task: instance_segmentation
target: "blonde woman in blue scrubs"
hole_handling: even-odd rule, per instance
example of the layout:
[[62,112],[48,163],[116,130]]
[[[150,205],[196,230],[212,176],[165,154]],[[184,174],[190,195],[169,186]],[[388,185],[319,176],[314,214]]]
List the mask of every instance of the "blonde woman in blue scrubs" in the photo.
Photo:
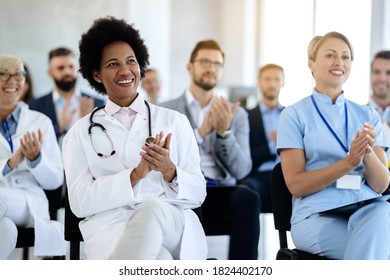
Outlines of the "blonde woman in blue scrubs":
[[359,105],[346,99],[342,87],[350,73],[353,56],[353,50],[350,42],[344,35],[336,32],[330,32],[323,36],[314,37],[308,47],[308,64],[315,81],[315,87],[311,95],[284,110],[280,118],[277,139],[277,150],[280,155],[283,173],[289,190],[293,196],[293,212],[291,220],[291,232],[294,243],[298,249],[336,259],[390,259],[390,204],[386,201],[378,199],[352,213],[349,217],[336,214],[324,214],[320,212],[347,204],[379,196],[388,188],[390,179],[385,152],[387,143],[381,128],[381,120],[376,111],[369,106]]

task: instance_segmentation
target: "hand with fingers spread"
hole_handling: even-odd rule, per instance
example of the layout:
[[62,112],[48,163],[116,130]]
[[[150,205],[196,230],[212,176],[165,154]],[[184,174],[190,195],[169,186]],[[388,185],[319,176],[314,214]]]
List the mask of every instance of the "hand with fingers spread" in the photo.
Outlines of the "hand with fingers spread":
[[205,115],[203,122],[199,128],[198,126],[198,131],[199,135],[203,138],[207,135],[213,130],[213,126],[212,115],[210,111],[210,109]]
[[217,134],[221,134],[226,131],[230,129],[234,114],[239,106],[239,102],[234,103],[231,107],[227,99],[223,97],[216,97],[214,98],[213,98],[210,110],[211,112],[213,124],[213,128],[216,130]]
[[173,180],[176,176],[176,167],[171,160],[169,151],[172,134],[170,133],[166,136],[165,140],[162,140],[164,135],[162,131],[156,137],[154,142],[148,146],[143,146],[144,152],[141,152],[142,159],[148,163],[149,168],[155,171],[158,171],[162,173],[165,180],[169,182]]
[[92,97],[88,97],[82,96],[80,99],[80,117],[82,117],[88,114],[93,111],[94,107],[94,100]]
[[61,131],[63,131],[69,126],[72,121],[73,118],[76,113],[76,111],[78,110],[74,109],[71,111],[69,111],[70,103],[70,99],[65,99],[65,103],[62,111],[60,115],[59,122],[59,127]]
[[22,138],[20,140],[20,148],[24,156],[31,160],[31,161],[36,159],[39,155],[41,150],[42,138],[42,134],[39,128],[37,133],[33,132],[26,132]]

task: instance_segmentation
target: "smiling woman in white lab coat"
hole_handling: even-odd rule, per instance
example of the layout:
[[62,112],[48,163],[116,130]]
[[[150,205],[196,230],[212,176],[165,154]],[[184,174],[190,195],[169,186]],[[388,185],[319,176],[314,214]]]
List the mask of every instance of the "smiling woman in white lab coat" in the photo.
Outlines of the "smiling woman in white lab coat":
[[[70,205],[75,215],[86,218],[79,224],[85,243],[85,252],[88,259],[205,259],[207,255],[207,246],[204,231],[196,214],[190,209],[196,205],[183,206],[167,202],[166,199],[189,200],[202,203],[206,195],[205,181],[200,169],[200,160],[197,145],[189,122],[185,116],[177,112],[146,103],[137,91],[140,81],[148,64],[148,51],[137,30],[123,20],[108,17],[96,20],[90,29],[82,35],[80,42],[80,71],[84,78],[99,92],[108,96],[107,105],[103,108],[97,109],[77,122],[66,135],[63,145],[63,153]],[[155,136],[147,145],[146,139]]]
[[38,112],[30,110],[26,104],[18,101],[21,95],[25,79],[25,74],[22,61],[17,57],[6,54],[0,54],[0,160],[0,259],[6,259],[16,246],[17,234],[17,227],[35,226],[35,241],[34,252],[35,256],[50,255],[66,255],[67,245],[63,237],[63,227],[61,223],[49,220],[48,202],[44,190],[56,189],[63,184],[63,168],[60,149],[57,143],[53,127],[49,118]]

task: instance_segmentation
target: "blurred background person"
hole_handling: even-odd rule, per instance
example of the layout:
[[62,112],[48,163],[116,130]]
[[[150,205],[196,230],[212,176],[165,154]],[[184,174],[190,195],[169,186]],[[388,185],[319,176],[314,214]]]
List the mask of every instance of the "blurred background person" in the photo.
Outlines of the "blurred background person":
[[375,54],[371,64],[371,71],[370,78],[371,80],[372,94],[370,98],[369,104],[377,110],[381,117],[382,122],[386,123],[390,118],[390,60],[390,50],[382,50]]
[[94,97],[80,90],[76,85],[78,74],[78,67],[75,55],[70,49],[61,47],[49,51],[49,62],[48,75],[53,79],[54,85],[53,91],[39,98],[32,100],[28,103],[30,108],[43,113],[51,119],[56,133],[57,139],[61,145],[62,139],[75,121],[89,113],[96,107],[102,106],[105,103],[102,99]]
[[141,81],[141,86],[143,90],[144,90],[146,95],[145,97],[147,101],[153,104],[157,104],[160,96],[161,86],[161,81],[160,76],[157,70],[156,69],[148,68],[145,72],[143,79]]
[[32,76],[28,67],[24,63],[24,70],[26,74],[25,79],[25,81],[22,93],[21,92],[20,100],[26,103],[27,103],[31,100],[34,99],[35,94],[34,93],[34,89],[33,85]]
[[281,66],[274,64],[267,64],[258,69],[258,86],[260,90],[260,101],[256,107],[248,111],[250,131],[250,144],[252,163],[252,169],[249,175],[239,182],[258,192],[260,200],[260,212],[272,212],[271,203],[270,176],[275,164],[279,162],[279,157],[276,153],[276,141],[277,127],[280,115],[284,108],[279,102],[279,97],[280,91],[284,85],[284,70]]

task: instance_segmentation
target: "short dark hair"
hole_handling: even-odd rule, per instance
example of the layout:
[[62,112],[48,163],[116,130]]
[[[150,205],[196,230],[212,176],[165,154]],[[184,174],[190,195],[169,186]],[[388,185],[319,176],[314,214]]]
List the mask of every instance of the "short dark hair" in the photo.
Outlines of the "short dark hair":
[[201,49],[208,49],[217,50],[221,52],[224,61],[225,60],[225,56],[224,53],[218,43],[214,40],[210,40],[212,39],[208,40],[204,40],[197,43],[191,54],[190,58],[190,62],[193,63],[195,60],[198,53]]
[[133,27],[133,24],[128,24],[124,19],[117,19],[111,16],[100,18],[95,20],[89,30],[82,34],[79,44],[79,52],[80,50],[79,63],[80,66],[79,71],[85,79],[89,82],[90,86],[100,93],[106,94],[106,90],[102,83],[96,82],[93,77],[93,72],[99,70],[102,57],[103,48],[111,43],[121,41],[128,43],[130,45],[134,52],[140,68],[142,78],[146,69],[149,64],[149,53],[144,41],[140,36],[139,31]]
[[54,49],[49,52],[49,62],[50,62],[52,58],[60,56],[66,56],[70,55],[74,57],[75,57],[74,53],[69,49],[64,47],[59,47]]
[[390,60],[390,50],[384,50],[380,51],[375,54],[373,59],[371,63],[371,69],[373,65],[373,64],[376,59],[386,59]]

